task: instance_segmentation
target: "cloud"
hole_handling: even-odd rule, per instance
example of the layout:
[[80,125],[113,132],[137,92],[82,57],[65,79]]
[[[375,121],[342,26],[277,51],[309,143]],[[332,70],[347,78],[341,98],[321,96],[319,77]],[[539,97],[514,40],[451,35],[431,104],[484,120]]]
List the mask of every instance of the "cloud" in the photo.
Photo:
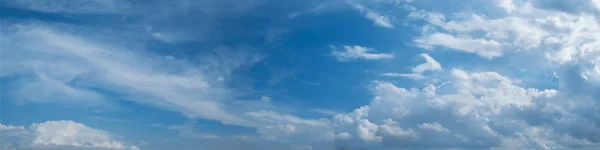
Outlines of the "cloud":
[[386,28],[394,28],[394,27],[387,16],[381,15],[381,14],[370,9],[360,4],[349,1],[348,3],[355,9],[360,11],[365,17],[366,18],[374,22],[375,25]]
[[379,126],[370,122],[368,121],[370,120],[362,119],[364,120],[360,120],[356,130],[359,138],[365,141],[372,142],[379,142],[383,139],[382,138],[381,136],[377,136],[376,134],[377,130],[378,132]]
[[[409,16],[423,19],[430,23],[423,28],[424,36],[415,40],[418,45],[423,48],[430,49],[434,46],[440,46],[470,53],[475,53],[483,57],[492,58],[501,56],[508,52],[523,50],[527,49],[538,48],[545,37],[549,36],[549,32],[536,25],[541,20],[535,21],[522,17],[518,17],[521,15],[527,15],[515,12],[514,16],[508,16],[501,18],[490,19],[481,14],[467,12],[459,13],[453,16],[449,17],[439,13],[423,11],[412,11]],[[540,13],[546,13],[545,11],[529,8],[531,7],[524,7],[519,10],[536,11]],[[484,34],[478,34],[478,32],[484,32]]]
[[516,8],[516,6],[513,1],[514,0],[496,0],[492,1],[494,2],[500,7],[504,9],[505,9],[505,11],[509,13],[513,12]]
[[[506,58],[515,58],[515,63],[522,67],[534,68],[541,72],[556,72],[561,81],[561,90],[569,93],[573,92],[583,95],[595,95],[589,93],[598,92],[597,81],[592,76],[596,73],[597,59],[599,55],[598,48],[600,28],[598,24],[598,12],[596,8],[591,8],[593,1],[585,0],[576,2],[568,1],[542,1],[533,0],[529,1],[512,2],[506,1],[499,4],[510,4],[510,8],[516,8],[507,14],[494,14],[465,11],[448,15],[420,10],[412,11],[409,16],[425,20],[429,23],[422,30],[423,36],[414,40],[419,45],[428,49],[435,45],[465,52],[476,53],[482,57],[493,58],[502,56]],[[494,5],[493,7],[505,8],[505,5]],[[591,5],[575,5],[585,3]],[[578,72],[572,74],[566,72]],[[588,88],[576,88],[584,86]],[[577,89],[576,92],[570,89]]]
[[[261,57],[248,53],[236,53],[226,48],[217,48],[218,52],[216,57],[199,58],[204,62],[205,66],[193,67],[188,60],[164,60],[162,56],[145,53],[139,53],[124,46],[120,47],[117,41],[102,41],[90,36],[82,37],[79,32],[88,30],[77,26],[67,26],[76,31],[61,31],[59,27],[46,24],[28,23],[10,25],[4,33],[3,39],[11,39],[11,43],[3,46],[3,48],[13,49],[5,54],[18,55],[23,58],[8,58],[3,56],[3,60],[12,60],[10,64],[2,65],[2,69],[7,71],[6,75],[21,73],[34,73],[35,80],[25,81],[16,90],[17,97],[30,101],[39,101],[55,97],[59,98],[63,101],[73,101],[83,104],[91,102],[103,103],[104,97],[100,93],[88,89],[98,88],[130,96],[130,100],[140,103],[156,106],[160,108],[177,111],[189,116],[217,120],[227,123],[248,126],[253,124],[226,110],[221,102],[227,100],[231,90],[224,87],[223,82],[212,82],[223,76],[229,76],[232,71],[239,67],[257,62]],[[151,68],[163,65],[182,69],[169,71]],[[42,94],[33,97],[26,93],[36,91]],[[81,85],[72,85],[75,83],[81,83]]]
[[312,7],[298,11],[292,12],[287,15],[290,19],[298,17],[298,16],[309,15],[321,14],[326,12],[331,11],[331,9],[338,5],[338,3],[342,3],[344,2],[336,1],[328,1],[326,2],[322,2]]
[[391,119],[385,119],[387,120],[383,120],[383,125],[380,126],[380,128],[383,134],[398,137],[410,137],[412,138],[417,137],[412,129],[405,130],[400,127],[398,127],[397,122]]
[[266,103],[267,103],[271,102],[271,98],[267,96],[261,96],[260,101]]
[[349,139],[353,137],[347,132],[342,132],[337,134],[336,134],[335,138],[338,139]]
[[312,112],[325,115],[332,116],[336,114],[338,114],[338,112],[332,110],[322,109],[311,109],[308,111]]
[[196,35],[190,35],[186,33],[182,33],[175,31],[159,31],[153,30],[152,26],[146,26],[146,32],[151,35],[154,39],[167,43],[174,44],[179,42],[194,41],[199,41],[203,40],[203,37],[199,37]]
[[445,128],[438,123],[422,123],[424,124],[419,124],[418,127],[422,129],[427,129],[436,131],[441,132],[449,132],[449,130]]
[[423,75],[419,74],[412,73],[408,74],[396,73],[385,73],[381,75],[384,75],[382,76],[395,77],[404,77],[413,79],[417,80],[415,79],[421,79],[426,78]]
[[37,124],[32,124],[30,128],[35,136],[35,138],[32,143],[34,147],[40,147],[56,145],[59,146],[88,147],[93,147],[113,149],[126,149],[126,146],[119,142],[112,140],[108,132],[88,127],[82,124],[71,121],[48,121],[43,123]]
[[441,64],[434,59],[430,56],[427,54],[424,53],[420,55],[426,60],[426,63],[421,64],[412,69],[414,73],[422,73],[428,71],[438,71],[442,70]]
[[405,77],[413,79],[422,79],[426,77],[422,74],[429,71],[441,71],[442,69],[441,64],[427,54],[424,53],[420,55],[426,60],[426,62],[418,65],[412,69],[412,73],[408,74],[394,73],[386,73],[382,74],[383,76],[396,77]]
[[466,52],[475,53],[481,56],[490,58],[497,57],[502,55],[502,44],[498,42],[493,40],[479,39],[473,39],[470,37],[457,37],[452,35],[441,33],[436,33],[420,39],[415,40],[416,43],[420,44],[419,46],[430,50],[432,46],[442,46],[462,51]]
[[[486,14],[472,11],[447,14],[414,10],[409,16],[427,22],[414,42],[423,49],[446,48],[491,59],[474,68],[460,63],[457,68],[446,64],[443,70],[440,63],[426,54],[421,55],[427,62],[415,66],[409,74],[386,73],[387,76],[405,76],[423,79],[412,88],[409,84],[375,81],[371,83],[373,96],[370,102],[348,113],[322,112],[332,114],[331,118],[303,118],[304,114],[297,115],[270,110],[234,106],[237,91],[227,86],[233,72],[259,61],[265,57],[226,46],[213,49],[213,54],[191,60],[177,56],[164,56],[139,49],[146,39],[160,38],[147,33],[116,33],[98,32],[93,28],[57,24],[27,23],[3,24],[2,36],[3,46],[2,78],[25,75],[9,93],[23,101],[42,102],[54,102],[63,104],[102,103],[108,101],[101,91],[108,91],[127,96],[123,99],[167,110],[177,111],[191,118],[213,119],[229,125],[237,125],[255,128],[257,135],[231,135],[196,134],[193,129],[182,126],[169,127],[201,140],[192,141],[202,146],[229,149],[331,149],[348,145],[373,149],[431,149],[442,148],[473,149],[551,149],[598,148],[600,131],[598,127],[600,90],[600,54],[598,41],[600,30],[596,18],[590,10],[579,11],[579,7],[587,7],[595,5],[539,5],[545,1],[495,1],[494,6],[506,11],[501,14]],[[137,149],[113,138],[108,132],[88,127],[82,124],[68,121],[49,121],[28,127],[0,125],[3,135],[25,135],[43,146],[55,145],[72,147]],[[508,73],[500,69],[503,64],[485,64],[512,61],[528,69],[536,69],[555,73],[557,87],[535,87],[520,79],[521,74]],[[334,55],[338,61],[390,59],[394,56],[386,53],[374,53],[372,49],[359,46],[343,46],[344,50],[339,51],[332,46]],[[356,9],[382,27],[391,26],[389,19],[361,5],[355,5]],[[425,77],[427,72],[437,72],[445,82],[428,82],[434,79]],[[49,12],[67,12],[61,9],[38,9]],[[91,9],[97,12],[115,12]],[[58,134],[67,131],[74,134]],[[163,37],[164,42],[171,41]],[[507,58],[524,58],[518,60]]]
[[368,52],[373,51],[373,49],[356,45],[354,46],[343,46],[344,50],[345,51],[338,51],[336,47],[334,46],[329,46],[333,49],[332,55],[339,61],[343,62],[352,60],[357,59],[377,60],[380,59],[389,59],[393,58],[393,54],[379,53],[370,53]]
[[[166,127],[167,129],[176,131],[179,133],[179,137],[183,139],[191,139],[195,140],[204,139],[218,139],[222,138],[218,135],[210,134],[200,131],[198,131],[197,128],[195,120],[189,120],[184,123],[185,124],[179,125],[171,125]],[[160,127],[162,126],[157,126]]]
[[8,125],[4,125],[0,124],[0,130],[23,130],[25,129],[24,126],[18,126]]
[[[449,84],[429,85],[421,89],[404,89],[387,82],[375,82],[374,97],[370,104],[356,109],[352,113],[336,115],[333,119],[336,132],[336,140],[347,140],[354,136],[359,137],[360,141],[353,141],[357,147],[426,149],[438,147],[471,148],[485,149],[490,148],[508,148],[512,146],[520,148],[545,149],[584,147],[592,148],[600,145],[593,142],[594,136],[580,136],[572,130],[581,119],[563,120],[561,124],[543,124],[534,123],[537,117],[531,118],[522,113],[556,114],[548,117],[556,119],[575,115],[573,111],[586,105],[565,105],[565,94],[555,90],[540,90],[532,88],[523,88],[518,85],[522,82],[493,72],[469,72],[458,69],[453,69],[447,73],[451,78]],[[597,129],[593,125],[586,127],[586,131]],[[372,142],[380,143],[373,146]],[[581,104],[586,100],[580,100]]]
[[83,124],[71,121],[62,120],[60,121],[47,121],[42,123],[30,125],[27,129],[22,126],[18,126],[18,127],[10,125],[6,127],[15,127],[9,130],[20,130],[25,132],[21,132],[10,134],[6,134],[7,138],[17,138],[18,141],[11,145],[20,145],[21,148],[42,149],[58,148],[75,149],[108,149],[131,150],[139,150],[139,148],[133,145],[128,146],[121,142],[113,139],[113,136],[109,133],[105,131],[89,127]]
[[[164,56],[135,48],[139,39],[145,39],[139,37],[119,36],[115,33],[105,32],[100,36],[93,36],[99,34],[89,34],[92,29],[79,26],[60,24],[48,24],[36,22],[17,22],[10,24],[3,24],[4,28],[2,39],[11,42],[2,46],[9,51],[3,51],[2,60],[2,77],[17,77],[22,74],[31,74],[19,81],[9,94],[24,102],[42,102],[79,106],[86,104],[98,107],[95,103],[110,103],[104,95],[106,91],[124,96],[110,101],[127,100],[161,109],[179,112],[191,119],[197,118],[217,120],[225,124],[256,128],[261,137],[277,137],[283,139],[296,137],[307,141],[302,143],[317,143],[332,139],[333,134],[329,129],[328,120],[306,119],[261,109],[266,107],[248,108],[246,104],[255,105],[251,101],[239,107],[235,102],[240,102],[235,97],[234,90],[225,86],[226,81],[218,79],[230,78],[234,71],[260,61],[264,57],[248,51],[242,51],[227,47],[218,47],[209,55],[204,55],[193,58],[174,58],[166,60]],[[78,141],[63,137],[49,136],[53,133],[47,130],[41,136],[66,141],[66,146],[76,145]],[[221,135],[201,134],[193,136],[203,139],[224,140]],[[61,123],[86,131],[94,131],[76,124]],[[45,96],[35,97],[27,97],[32,92],[49,93]],[[41,138],[39,145],[56,144]],[[106,140],[109,148],[122,146]],[[287,127],[293,128],[295,132],[279,132]],[[94,137],[106,139],[107,135]],[[46,96],[62,96],[55,99]],[[108,39],[102,37],[113,37],[116,39]],[[44,87],[42,88],[24,88],[26,87]],[[98,146],[97,143],[86,146]]]

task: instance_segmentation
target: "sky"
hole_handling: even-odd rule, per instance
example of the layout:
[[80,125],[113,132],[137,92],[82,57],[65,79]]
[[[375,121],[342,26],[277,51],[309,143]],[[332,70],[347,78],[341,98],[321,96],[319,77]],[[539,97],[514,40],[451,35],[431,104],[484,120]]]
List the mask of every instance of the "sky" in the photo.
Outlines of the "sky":
[[467,149],[509,150],[524,149],[589,150],[600,149],[600,0],[267,0],[2,0],[0,6],[0,149],[7,150],[242,150],[381,150],[420,149],[428,150]]

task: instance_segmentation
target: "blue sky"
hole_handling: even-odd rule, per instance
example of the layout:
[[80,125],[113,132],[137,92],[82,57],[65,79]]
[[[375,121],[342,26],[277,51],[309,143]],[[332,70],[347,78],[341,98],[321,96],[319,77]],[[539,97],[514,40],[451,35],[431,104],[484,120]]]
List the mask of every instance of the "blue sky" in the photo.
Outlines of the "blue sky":
[[600,43],[600,0],[446,0],[371,0],[367,1],[321,0],[256,1],[250,0],[215,1],[211,0],[140,1],[136,0],[8,0],[0,2],[1,25],[0,104],[0,148],[36,150],[59,149],[183,150],[210,149],[299,149],[306,150],[361,149],[387,150],[398,149],[600,149]]

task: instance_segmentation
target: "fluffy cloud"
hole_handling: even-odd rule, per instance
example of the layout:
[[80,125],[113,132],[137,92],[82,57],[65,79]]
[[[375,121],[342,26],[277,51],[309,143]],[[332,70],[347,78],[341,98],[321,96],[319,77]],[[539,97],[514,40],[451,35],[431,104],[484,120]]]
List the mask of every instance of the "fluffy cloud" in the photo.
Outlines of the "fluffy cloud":
[[40,147],[57,145],[58,146],[88,147],[93,147],[113,149],[124,149],[127,147],[120,142],[113,141],[110,136],[108,132],[88,127],[82,124],[71,121],[48,121],[43,123],[38,124],[34,124],[30,127],[36,137],[32,143],[34,147]]
[[5,130],[17,130],[22,131],[17,133],[13,132],[12,134],[6,134],[7,138],[17,138],[19,141],[10,145],[18,145],[22,143],[26,143],[17,147],[23,148],[38,149],[60,148],[73,149],[90,149],[94,148],[99,149],[128,150],[139,150],[139,148],[132,145],[128,146],[121,142],[114,140],[112,135],[105,131],[89,127],[83,124],[71,121],[66,121],[48,121],[37,124],[33,124],[26,129],[22,126],[6,126],[9,127],[15,127],[13,128],[8,128]]
[[[467,72],[463,70],[454,69],[448,72],[452,79],[449,84],[444,84],[437,86],[429,85],[422,89],[405,89],[386,82],[376,82],[375,97],[368,106],[364,106],[348,114],[338,114],[333,118],[336,123],[339,140],[347,139],[353,135],[359,138],[367,145],[372,142],[383,142],[379,145],[371,145],[372,148],[427,148],[444,147],[467,148],[504,148],[517,145],[516,141],[520,138],[531,141],[517,143],[523,148],[565,148],[599,146],[593,142],[594,136],[583,137],[574,132],[567,130],[556,131],[559,129],[575,128],[576,124],[540,124],[529,118],[514,114],[539,113],[555,113],[560,116],[573,116],[572,111],[580,106],[568,106],[562,107],[560,100],[565,98],[563,94],[555,90],[542,90],[519,87],[520,81],[506,77],[494,72]],[[598,127],[587,127],[595,131]],[[353,125],[357,131],[351,130]]]
[[25,129],[24,126],[18,126],[8,125],[4,125],[0,124],[0,130],[23,130]]
[[403,130],[402,128],[397,126],[398,123],[395,121],[391,119],[387,119],[383,121],[383,125],[380,126],[380,130],[382,131],[382,134],[387,135],[398,137],[412,137],[416,136],[413,130],[411,129],[407,130]]
[[370,60],[385,59],[389,59],[393,58],[393,54],[379,53],[368,53],[374,50],[373,49],[356,45],[354,46],[343,46],[344,50],[342,51],[336,50],[338,49],[334,46],[330,46],[332,50],[332,54],[338,61],[342,61],[342,62],[351,60],[356,59],[365,59]]

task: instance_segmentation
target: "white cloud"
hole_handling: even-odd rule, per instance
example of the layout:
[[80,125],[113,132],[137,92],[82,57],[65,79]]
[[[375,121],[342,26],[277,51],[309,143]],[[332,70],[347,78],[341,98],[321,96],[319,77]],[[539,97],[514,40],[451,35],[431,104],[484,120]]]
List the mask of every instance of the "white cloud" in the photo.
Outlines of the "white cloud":
[[383,76],[396,77],[405,77],[413,79],[422,79],[426,77],[422,74],[428,71],[441,71],[442,69],[441,64],[427,54],[424,53],[420,55],[427,61],[425,63],[417,65],[417,66],[412,69],[412,73],[407,74],[393,73],[386,73],[382,74]]
[[412,71],[415,73],[423,73],[427,71],[438,71],[442,70],[441,64],[434,59],[432,57],[427,54],[424,53],[420,55],[426,60],[426,63],[421,64],[415,67]]
[[50,145],[82,147],[93,147],[115,149],[124,149],[127,147],[120,142],[114,141],[108,132],[88,127],[82,124],[71,121],[48,121],[43,123],[37,124],[32,124],[30,128],[35,136],[34,142],[32,142],[34,146],[48,146]]
[[[578,1],[533,1],[507,1],[501,2],[515,8],[511,13],[488,18],[485,13],[469,12],[463,12],[448,16],[438,13],[422,11],[414,11],[410,13],[412,17],[423,19],[430,23],[429,28],[423,30],[424,36],[416,40],[418,44],[423,42],[425,47],[438,45],[450,48],[473,51],[479,49],[483,46],[465,44],[461,46],[454,43],[433,42],[428,44],[426,40],[435,35],[444,35],[448,37],[473,37],[469,39],[484,39],[498,41],[500,49],[490,48],[496,52],[509,59],[514,58],[513,62],[521,67],[528,67],[543,72],[555,72],[560,81],[561,91],[569,93],[574,91],[580,95],[595,95],[593,93],[598,92],[597,81],[596,60],[600,55],[599,49],[600,43],[598,18],[597,11],[587,8],[592,5],[579,5],[586,3],[592,4],[595,2],[586,0]],[[491,57],[487,51],[475,52],[483,56]],[[497,6],[501,8],[506,8],[502,5]]]
[[166,32],[168,31],[154,31],[157,29],[153,29],[152,26],[147,26],[146,28],[146,32],[148,32],[153,38],[166,43],[174,44],[178,42],[193,41],[203,40],[203,37],[198,37],[198,35],[191,35],[174,31]]
[[[0,133],[5,136],[21,136],[19,135],[27,134],[28,132],[25,128],[24,126],[5,125],[2,124],[0,124]],[[10,144],[10,143],[5,141],[2,139],[0,139],[0,142],[5,142],[6,144]],[[5,143],[0,143],[0,144],[4,144]],[[2,145],[0,146],[5,146],[3,145]]]
[[[3,73],[31,72],[35,72],[37,79],[22,83],[21,88],[17,88],[15,94],[24,99],[34,101],[40,101],[54,97],[63,101],[72,101],[84,104],[103,103],[104,96],[87,89],[99,88],[131,96],[130,100],[180,112],[191,117],[198,117],[222,121],[223,123],[250,126],[254,124],[225,110],[220,102],[229,97],[230,89],[224,88],[224,83],[207,79],[222,76],[228,76],[232,71],[241,66],[251,64],[261,59],[262,57],[247,53],[237,53],[219,54],[222,59],[208,58],[201,58],[200,61],[205,61],[204,66],[193,67],[188,60],[164,60],[163,57],[145,53],[137,53],[114,41],[101,40],[92,36],[81,37],[80,32],[88,30],[77,26],[52,26],[47,24],[29,23],[21,23],[7,26],[2,38],[12,40],[10,44],[3,45],[3,48],[14,49],[5,53],[8,54],[22,56],[22,58],[13,58],[2,56],[3,61],[10,61],[11,63],[2,65]],[[66,84],[75,77],[89,87],[77,86]],[[177,66],[180,70],[165,71],[154,68],[158,66]],[[219,48],[219,52],[232,52],[224,48]],[[27,93],[34,91],[41,94],[32,95]],[[70,30],[58,30],[58,28],[69,28]],[[57,60],[51,58],[63,58]]]
[[418,80],[416,79],[421,79],[426,78],[423,75],[414,73],[405,74],[399,73],[386,73],[382,74],[383,76],[394,77],[404,77],[413,79]]
[[308,111],[313,112],[321,114],[331,116],[333,116],[339,113],[337,112],[332,110],[320,109],[312,109]]
[[24,126],[18,126],[8,125],[4,125],[0,124],[0,130],[23,130],[25,129]]
[[[213,79],[229,78],[232,72],[241,67],[255,63],[265,57],[248,52],[239,52],[226,47],[220,47],[215,50],[214,57],[200,57],[193,60],[179,59],[165,60],[164,56],[160,56],[142,52],[129,46],[136,45],[136,40],[121,40],[126,37],[112,35],[109,31],[101,36],[115,36],[119,42],[96,37],[95,34],[87,34],[91,29],[67,25],[53,25],[31,22],[25,23],[10,24],[4,27],[2,39],[12,41],[2,46],[10,51],[3,51],[2,60],[2,76],[24,73],[36,73],[32,77],[39,80],[28,80],[18,85],[14,90],[15,97],[25,97],[32,92],[51,95],[68,95],[47,102],[66,104],[73,102],[92,105],[96,100],[100,103],[107,102],[101,94],[89,89],[100,89],[125,95],[126,100],[130,100],[142,104],[179,112],[190,118],[199,118],[216,120],[223,123],[257,128],[262,137],[277,137],[273,139],[299,138],[308,143],[316,143],[330,141],[334,136],[329,121],[324,119],[305,119],[290,115],[269,111],[257,111],[258,109],[234,105],[228,102],[235,101],[235,95],[233,90],[225,87],[225,81],[217,81]],[[196,137],[204,139],[222,139],[218,135],[206,134],[183,137]],[[64,141],[66,145],[82,144],[70,139],[63,139],[53,136],[45,136]],[[41,99],[32,98],[24,99],[28,101],[36,101],[47,100],[48,97],[38,97]],[[283,127],[293,127],[294,132],[280,132]],[[42,139],[37,143],[41,145],[54,143]],[[80,85],[74,85],[69,82],[76,77]],[[108,146],[119,147],[118,143],[108,143],[103,144]],[[44,88],[28,89],[23,87],[27,87],[37,85]],[[166,66],[171,66],[170,70],[163,70]],[[197,65],[191,61],[202,61]],[[81,130],[90,131],[82,126]],[[87,146],[98,146],[98,144],[92,144]],[[96,138],[107,138],[101,135]],[[123,44],[122,41],[132,42]],[[19,58],[7,56],[21,56]],[[53,82],[39,82],[47,80]],[[46,129],[48,134],[52,133]],[[245,104],[254,104],[250,102]]]
[[419,128],[424,129],[432,130],[440,132],[449,132],[449,130],[445,128],[441,125],[439,123],[435,123],[435,122],[433,123],[423,123],[418,125]]
[[320,14],[330,11],[331,8],[335,8],[334,6],[338,5],[339,1],[328,1],[326,2],[317,4],[316,6],[303,10],[289,13],[287,16],[289,17],[287,18],[295,18],[299,16],[307,15],[311,15]]
[[326,120],[318,120],[304,119],[291,115],[284,114],[280,114],[276,112],[264,110],[261,111],[253,112],[247,112],[246,111],[245,116],[250,117],[267,124],[294,124],[298,125],[299,124],[303,125],[316,126],[328,126],[329,122]]
[[388,28],[394,28],[394,27],[387,16],[385,16],[366,7],[360,4],[352,2],[349,1],[349,3],[353,8],[358,10],[363,14],[364,14],[367,19],[371,20],[378,26]]
[[185,139],[187,138],[192,139],[220,139],[221,137],[217,135],[203,133],[196,130],[196,124],[194,120],[188,120],[182,125],[171,125],[166,127],[166,128],[172,130],[177,130],[175,131],[179,132],[179,137]]
[[598,9],[600,9],[600,0],[591,0],[592,4]]
[[354,46],[343,46],[344,50],[345,51],[338,51],[335,46],[330,46],[333,50],[332,54],[338,61],[342,61],[343,62],[355,59],[365,59],[370,60],[385,59],[389,59],[393,58],[393,54],[379,53],[368,53],[374,50],[373,49],[356,45]]
[[267,96],[261,96],[260,100],[265,103],[269,103],[271,100],[271,98]]
[[353,137],[349,134],[351,133],[345,132],[340,133],[336,134],[336,139],[349,139]]
[[[451,80],[437,86],[428,85],[422,89],[406,89],[397,87],[390,83],[379,81],[375,82],[374,97],[370,104],[355,110],[351,113],[336,115],[333,119],[337,134],[357,135],[366,144],[376,141],[384,147],[393,148],[425,149],[439,146],[446,147],[452,143],[461,147],[478,146],[482,148],[496,147],[494,143],[506,142],[503,146],[512,146],[510,141],[518,137],[523,132],[529,132],[530,128],[540,128],[528,122],[530,118],[513,115],[517,112],[546,113],[557,113],[563,115],[571,115],[564,109],[574,109],[561,104],[564,95],[556,90],[542,90],[519,87],[521,81],[509,78],[494,72],[469,72],[458,69],[452,69],[449,73]],[[534,142],[525,142],[516,147],[537,149],[539,145],[547,145],[554,144],[556,148],[566,148],[572,146],[596,146],[586,139],[576,138],[568,132],[560,132],[567,134],[566,138],[555,138],[564,137],[556,134],[538,135],[523,138]],[[568,124],[566,128],[573,128],[577,125]],[[472,144],[479,140],[482,144]],[[568,138],[570,142],[561,142]],[[394,141],[395,145],[385,141]],[[536,142],[535,139],[546,140]],[[551,105],[553,108],[543,108]],[[509,128],[503,126],[511,124]],[[416,127],[420,130],[412,130]]]
[[505,9],[505,11],[509,13],[513,12],[516,8],[515,4],[514,4],[513,0],[494,0],[495,3],[500,7],[504,9]]
[[244,115],[260,123],[261,126],[257,127],[257,133],[266,140],[277,142],[300,144],[305,144],[326,143],[331,141],[335,136],[331,128],[332,127],[330,121],[326,119],[305,119],[287,114],[281,114],[271,111],[262,110],[257,112],[248,112]]
[[360,138],[363,140],[373,142],[379,142],[383,139],[382,138],[381,136],[377,136],[376,133],[378,130],[379,126],[370,122],[366,119],[362,119],[361,121],[360,119],[356,129],[359,137]]
[[[139,148],[133,145],[128,146],[121,142],[114,139],[110,133],[102,130],[92,128],[77,122],[62,120],[64,121],[48,121],[37,124],[35,123],[26,128],[22,126],[13,126],[9,125],[7,126],[1,125],[8,128],[5,129],[27,131],[18,133],[2,132],[7,138],[15,138],[19,141],[11,144],[19,145],[18,147],[24,148],[43,149],[55,147],[85,149],[89,148],[108,149],[131,150],[139,150]],[[3,133],[11,133],[9,134],[5,134]]]
[[421,47],[429,49],[433,46],[442,46],[462,51],[466,52],[475,53],[481,56],[491,58],[501,56],[503,53],[502,44],[498,42],[493,40],[479,39],[474,39],[470,37],[457,37],[452,35],[441,33],[434,33],[434,34],[415,40]]
[[[256,127],[259,135],[278,144],[293,144],[298,148],[314,148],[315,143],[324,142],[328,144],[334,138],[383,149],[387,148],[422,149],[432,148],[499,149],[551,149],[594,148],[599,146],[597,137],[600,133],[598,128],[597,103],[600,80],[599,28],[596,18],[587,12],[571,13],[541,9],[527,2],[497,1],[498,7],[508,11],[506,15],[489,15],[468,12],[451,15],[421,11],[410,14],[414,17],[420,17],[428,22],[427,28],[416,42],[425,48],[444,47],[489,58],[521,56],[524,66],[538,62],[550,63],[549,72],[555,72],[560,84],[558,89],[537,89],[512,77],[519,75],[504,76],[497,72],[485,71],[471,72],[468,67],[442,72],[441,65],[432,58],[414,68],[412,74],[386,74],[390,76],[407,76],[425,78],[421,73],[429,71],[440,71],[449,81],[439,85],[426,84],[424,88],[402,88],[407,85],[378,81],[374,82],[373,99],[368,105],[355,109],[352,113],[334,115],[333,119],[308,119],[267,110],[240,112],[223,104],[233,92],[210,79],[229,79],[228,73],[246,63],[257,62],[249,55],[229,57],[223,55],[224,64],[207,61],[217,66],[201,66],[201,68],[226,68],[222,70],[206,72],[202,69],[186,69],[169,72],[155,69],[173,62],[184,68],[193,68],[181,60],[161,61],[165,57],[141,54],[126,50],[130,48],[69,32],[71,28],[49,28],[32,25],[24,25],[3,30],[3,41],[10,40],[2,48],[23,48],[2,52],[17,54],[26,58],[9,58],[15,55],[3,55],[2,71],[4,75],[26,70],[36,70],[35,79],[29,85],[42,85],[34,91],[45,91],[49,95],[59,95],[66,99],[88,102],[92,100],[102,101],[103,97],[88,88],[66,84],[75,77],[88,83],[81,86],[118,88],[120,93],[133,95],[141,93],[150,99],[133,101],[183,113],[189,116],[218,120],[225,123]],[[34,141],[43,136],[39,143],[137,149],[115,140],[106,132],[80,124],[59,121],[39,124],[35,128],[46,127],[42,132],[36,130]],[[345,51],[334,50],[334,56],[341,61],[356,59],[391,59],[391,54],[368,53],[371,49],[358,46],[344,46]],[[369,16],[369,10],[360,5],[363,14],[382,26],[390,20],[374,12]],[[21,126],[0,126],[1,130],[23,130]],[[497,70],[495,66],[479,66],[488,70]],[[221,137],[209,134],[200,136],[207,138]],[[68,134],[56,134],[56,132],[73,131]],[[253,139],[244,136],[237,139]],[[56,60],[56,56],[67,60]],[[397,137],[411,137],[410,140]]]
[[411,129],[405,130],[399,127],[397,122],[393,120],[388,118],[389,119],[384,120],[383,123],[384,121],[383,125],[380,125],[380,129],[383,134],[384,134],[397,137],[409,137],[413,138],[416,136],[413,130]]
[[[441,46],[454,49],[465,52],[476,53],[481,56],[491,58],[501,56],[507,52],[527,50],[538,48],[542,42],[546,37],[551,35],[549,31],[544,28],[547,24],[540,21],[550,19],[545,16],[536,16],[532,14],[546,13],[549,14],[554,13],[533,8],[529,5],[519,6],[515,5],[512,1],[496,1],[500,4],[506,4],[506,8],[520,8],[508,16],[490,19],[484,15],[470,12],[461,12],[449,17],[439,13],[423,11],[414,11],[410,13],[411,17],[423,19],[432,24],[424,26],[424,36],[414,41],[423,48],[433,48],[433,46]],[[527,17],[537,17],[530,19]]]
[[139,150],[141,149],[135,146],[130,146],[130,149],[133,150]]

